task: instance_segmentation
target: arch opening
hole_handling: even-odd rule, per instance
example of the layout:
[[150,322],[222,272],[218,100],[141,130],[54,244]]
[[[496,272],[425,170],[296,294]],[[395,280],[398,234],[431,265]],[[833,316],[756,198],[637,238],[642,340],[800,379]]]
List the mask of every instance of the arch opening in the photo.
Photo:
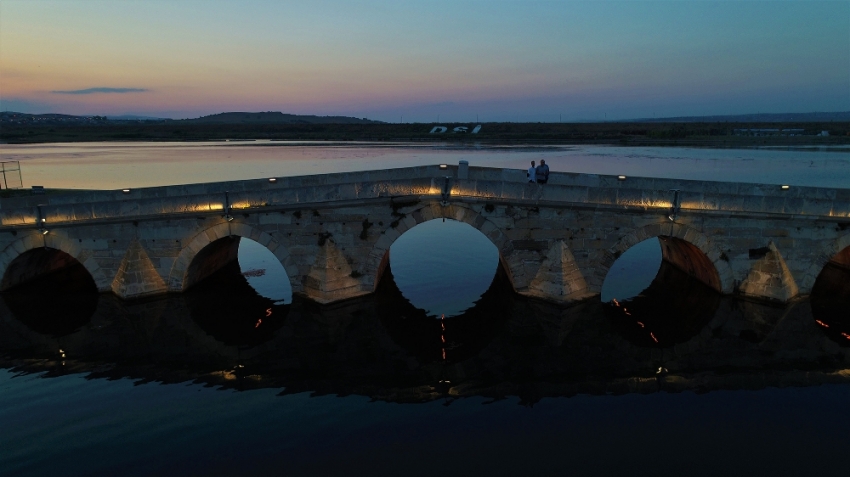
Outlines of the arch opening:
[[77,260],[61,250],[46,247],[29,250],[20,255],[11,262],[3,278],[3,291],[0,297],[14,316],[35,332],[47,335],[62,336],[72,333],[88,323],[97,309],[99,295],[95,281],[87,269]]
[[499,251],[485,235],[470,225],[453,219],[436,219],[419,224],[402,234],[392,245],[387,253],[385,268],[378,273],[382,282],[390,273],[399,291],[414,307],[424,310],[428,316],[439,317],[443,315],[447,317],[458,316],[471,307],[488,290],[500,265]]
[[221,238],[210,243],[198,252],[192,260],[186,272],[186,276],[184,288],[188,290],[220,270],[229,266],[233,262],[237,262],[238,258],[239,245],[241,241],[241,237],[237,236],[229,236]]
[[292,287],[284,268],[273,254],[265,247],[251,239],[236,237],[225,237],[209,244],[205,249],[201,250],[190,265],[187,279],[191,287],[184,296],[193,320],[206,332],[217,340],[228,345],[241,346],[254,346],[270,340],[286,320],[292,301]]
[[846,347],[850,347],[850,295],[850,247],[846,247],[830,259],[817,277],[810,296],[810,304],[815,322],[832,340]]
[[510,278],[501,263],[498,249],[484,234],[469,224],[451,219],[434,219],[419,224],[402,234],[393,244],[385,257],[375,294],[377,313],[392,339],[422,362],[455,362],[474,356],[489,343],[509,316],[514,296]]
[[719,275],[708,257],[695,246],[681,239],[668,236],[660,236],[645,240],[624,252],[614,263],[604,281],[602,291],[602,297],[605,314],[616,331],[625,338],[638,346],[655,347],[667,347],[687,341],[697,335],[713,317],[720,304],[720,284]]

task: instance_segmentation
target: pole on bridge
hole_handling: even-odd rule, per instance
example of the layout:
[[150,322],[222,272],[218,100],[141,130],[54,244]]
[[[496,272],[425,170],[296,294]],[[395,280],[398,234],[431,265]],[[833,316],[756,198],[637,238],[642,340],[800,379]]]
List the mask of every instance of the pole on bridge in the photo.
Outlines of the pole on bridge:
[[225,191],[225,200],[224,207],[225,213],[223,217],[226,221],[228,226],[228,237],[232,236],[232,230],[230,224],[234,217],[230,214],[231,210],[231,206],[229,196],[229,191]]
[[450,187],[450,182],[451,176],[444,176],[444,184],[441,193],[441,206],[449,206],[449,200],[451,188]]
[[48,233],[46,226],[46,219],[43,214],[42,205],[37,205],[37,218],[36,216],[38,231],[41,233],[43,241],[43,247],[47,249],[46,236]]
[[673,192],[673,197],[672,199],[670,212],[667,217],[671,222],[671,230],[670,235],[673,236],[673,225],[678,217],[680,210],[680,195],[679,197],[680,189],[672,189],[669,191]]
[[233,218],[230,214],[231,208],[231,206],[229,198],[229,191],[225,191],[225,201],[224,205],[225,215],[223,216],[225,220],[229,222],[233,220]]

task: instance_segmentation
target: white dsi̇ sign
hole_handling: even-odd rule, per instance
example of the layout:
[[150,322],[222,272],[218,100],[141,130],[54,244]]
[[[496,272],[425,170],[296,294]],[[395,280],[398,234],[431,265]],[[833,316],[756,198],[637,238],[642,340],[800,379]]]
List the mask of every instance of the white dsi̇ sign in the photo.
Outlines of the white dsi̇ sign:
[[[468,127],[462,126],[454,127],[452,130],[453,133],[464,133],[469,132],[472,134],[477,134],[481,129],[481,125],[476,125],[471,131],[467,131],[470,129]],[[430,132],[430,134],[435,134],[445,133],[448,131],[448,127],[444,126],[434,126]]]

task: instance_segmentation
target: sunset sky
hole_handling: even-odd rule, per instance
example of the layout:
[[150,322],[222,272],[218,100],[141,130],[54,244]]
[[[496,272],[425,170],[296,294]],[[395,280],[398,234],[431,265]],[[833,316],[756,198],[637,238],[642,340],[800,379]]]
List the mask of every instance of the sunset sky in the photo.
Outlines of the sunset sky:
[[183,118],[227,111],[279,111],[298,114],[345,115],[388,121],[559,121],[777,112],[850,111],[850,1],[550,1],[242,1],[78,1],[0,0],[0,110],[39,113],[137,115]]

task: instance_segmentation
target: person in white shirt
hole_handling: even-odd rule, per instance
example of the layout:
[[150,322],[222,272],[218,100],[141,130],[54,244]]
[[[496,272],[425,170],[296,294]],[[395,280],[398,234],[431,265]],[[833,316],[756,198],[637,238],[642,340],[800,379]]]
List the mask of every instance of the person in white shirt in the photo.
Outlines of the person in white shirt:
[[528,182],[535,183],[536,181],[536,174],[535,161],[531,161],[531,167],[528,169],[527,174]]

